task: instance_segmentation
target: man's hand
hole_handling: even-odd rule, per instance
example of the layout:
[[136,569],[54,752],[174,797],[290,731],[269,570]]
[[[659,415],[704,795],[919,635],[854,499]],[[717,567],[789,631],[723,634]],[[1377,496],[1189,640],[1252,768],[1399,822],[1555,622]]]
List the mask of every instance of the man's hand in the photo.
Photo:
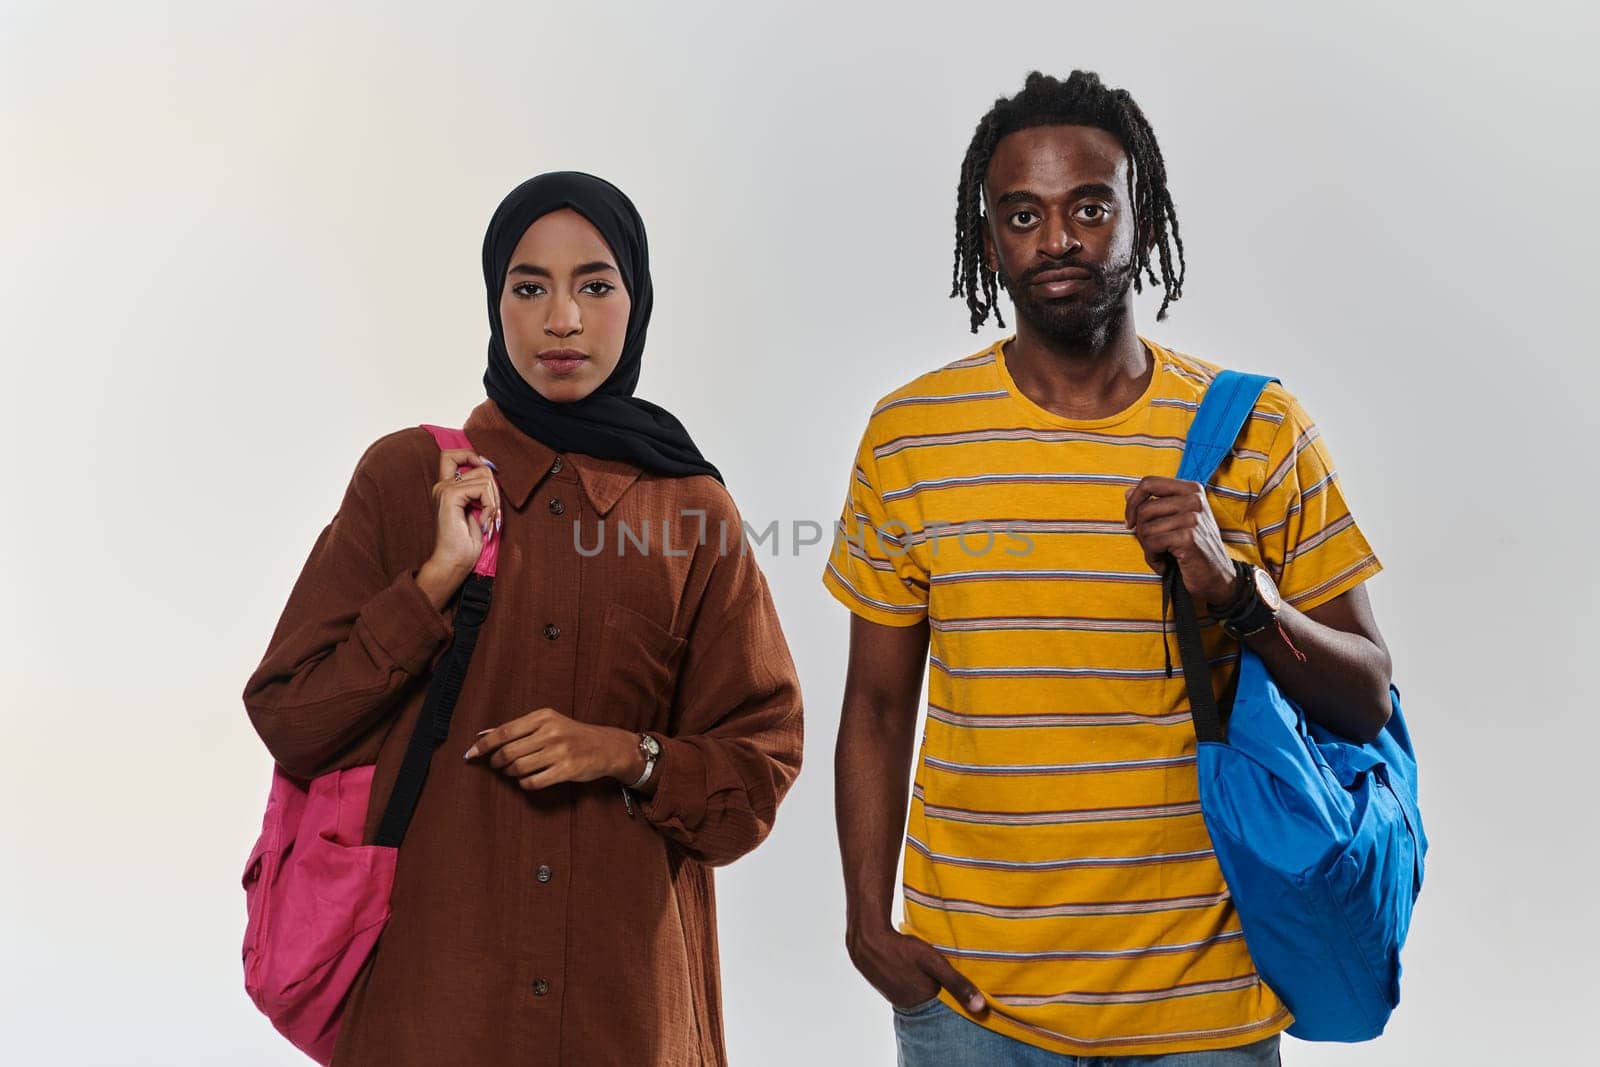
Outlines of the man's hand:
[[1150,566],[1159,573],[1166,573],[1166,555],[1176,559],[1184,586],[1192,596],[1214,607],[1225,604],[1238,592],[1238,575],[1232,558],[1226,550],[1203,485],[1196,482],[1153,476],[1144,478],[1126,493],[1125,523],[1138,539]]
[[976,1015],[988,1010],[986,1002],[974,985],[954,968],[944,956],[926,942],[886,927],[864,936],[851,932],[847,939],[848,950],[855,967],[891,1004],[904,1010],[925,1002],[937,995],[942,987],[947,990]]
[[581,723],[546,706],[481,734],[463,758],[469,760],[486,758],[490,767],[513,779],[525,790],[538,789],[565,782],[588,782],[608,776],[630,784],[642,773],[644,761],[638,750],[638,736],[622,729]]

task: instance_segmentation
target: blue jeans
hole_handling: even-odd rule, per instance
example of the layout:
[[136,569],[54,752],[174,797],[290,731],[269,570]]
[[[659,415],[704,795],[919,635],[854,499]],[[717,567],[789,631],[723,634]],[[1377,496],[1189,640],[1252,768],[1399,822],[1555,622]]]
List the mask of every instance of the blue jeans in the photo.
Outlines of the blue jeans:
[[1079,1056],[1057,1053],[996,1033],[968,1020],[936,998],[907,1010],[894,1009],[899,1067],[1274,1067],[1280,1063],[1277,1034],[1242,1047],[1155,1055],[1115,1056]]

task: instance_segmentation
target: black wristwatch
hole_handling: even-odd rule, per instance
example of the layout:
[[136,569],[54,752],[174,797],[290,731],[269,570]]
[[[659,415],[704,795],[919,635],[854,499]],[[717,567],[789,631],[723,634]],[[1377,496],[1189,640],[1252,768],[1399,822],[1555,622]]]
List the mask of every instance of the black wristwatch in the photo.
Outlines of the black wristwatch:
[[1236,639],[1242,640],[1261,632],[1274,624],[1282,604],[1279,591],[1269,575],[1262,569],[1241,561],[1235,561],[1236,570],[1241,580],[1241,590],[1229,603],[1216,610],[1219,623],[1225,632]]

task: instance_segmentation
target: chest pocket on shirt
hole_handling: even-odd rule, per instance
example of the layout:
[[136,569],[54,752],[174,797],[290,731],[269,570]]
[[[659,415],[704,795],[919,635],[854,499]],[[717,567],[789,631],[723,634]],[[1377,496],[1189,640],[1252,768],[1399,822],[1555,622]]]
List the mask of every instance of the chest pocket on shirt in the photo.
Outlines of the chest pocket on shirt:
[[603,618],[597,654],[593,667],[594,678],[580,718],[584,721],[637,731],[666,729],[668,707],[686,640],[676,636],[650,618],[618,601],[609,605]]

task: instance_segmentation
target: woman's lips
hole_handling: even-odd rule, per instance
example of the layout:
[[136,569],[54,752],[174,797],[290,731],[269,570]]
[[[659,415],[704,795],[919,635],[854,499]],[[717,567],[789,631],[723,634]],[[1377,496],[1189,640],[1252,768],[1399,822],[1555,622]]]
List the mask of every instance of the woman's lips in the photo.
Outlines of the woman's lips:
[[573,374],[587,362],[588,358],[585,354],[574,350],[554,350],[539,354],[538,361],[549,372],[557,376],[564,376]]

